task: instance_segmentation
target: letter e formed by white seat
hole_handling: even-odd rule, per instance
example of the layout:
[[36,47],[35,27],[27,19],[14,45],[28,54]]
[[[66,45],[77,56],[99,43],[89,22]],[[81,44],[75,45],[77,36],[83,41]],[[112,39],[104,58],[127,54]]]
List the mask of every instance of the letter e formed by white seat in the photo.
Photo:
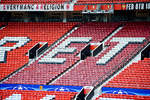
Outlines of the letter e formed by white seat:
[[39,63],[55,64],[63,64],[66,60],[66,58],[54,58],[57,54],[62,53],[74,53],[76,50],[76,48],[69,48],[68,46],[72,43],[86,43],[91,42],[89,41],[93,38],[89,37],[70,37],[64,41],[58,46],[55,48],[45,56],[39,60]]

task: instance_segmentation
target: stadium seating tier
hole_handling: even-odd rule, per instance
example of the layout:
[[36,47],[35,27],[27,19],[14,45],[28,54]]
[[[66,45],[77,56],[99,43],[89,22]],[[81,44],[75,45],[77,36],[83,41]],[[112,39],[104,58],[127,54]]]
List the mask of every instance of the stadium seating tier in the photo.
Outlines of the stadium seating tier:
[[[80,63],[73,69],[69,72],[64,75],[53,83],[53,84],[58,85],[62,84],[65,85],[73,85],[86,86],[90,86],[98,83],[95,81],[98,80],[100,81],[97,82],[101,82],[110,75],[114,72],[116,71],[124,65],[124,63],[129,61],[129,59],[147,44],[143,43],[132,43],[127,45],[123,50],[118,52],[114,57],[114,58],[109,61],[106,65],[96,65],[97,61],[101,58],[107,55],[105,54],[107,53],[114,48],[118,43],[112,42],[110,40],[116,37],[120,37],[118,38],[124,37],[124,39],[128,38],[135,38],[143,37],[148,38],[149,34],[149,30],[145,29],[147,28],[144,29],[146,31],[140,31],[143,30],[144,26],[145,25],[148,25],[149,23],[142,24],[140,23],[131,23],[132,28],[130,29],[136,30],[136,32],[129,31],[128,27],[130,28],[130,26],[126,25],[125,24],[124,28],[117,33],[107,41],[106,41],[105,45],[109,45],[109,47],[97,57],[90,57]],[[113,30],[114,29],[109,26],[110,25],[114,27],[116,26],[107,23],[106,26],[103,23],[102,33],[101,32],[97,32],[97,30],[92,29],[92,23],[91,25],[89,24],[90,27],[87,28],[88,24],[85,24],[87,25],[79,27],[82,29],[79,29],[72,34],[70,35],[73,36],[82,36],[80,37],[90,36],[94,38],[93,40],[94,42],[99,40],[100,41],[104,39],[106,37],[102,34],[108,35],[108,33],[112,32]],[[98,37],[96,33],[100,34],[99,35]],[[100,77],[104,77],[100,79],[100,80],[99,79]],[[90,30],[93,30],[91,33]],[[108,26],[109,28],[108,30],[107,28]],[[108,31],[110,29],[112,31]],[[94,24],[97,26],[99,25]],[[142,27],[143,27],[143,28],[139,28]],[[84,31],[81,30],[83,29]],[[121,31],[124,30],[126,31]],[[88,34],[83,34],[86,33]],[[107,31],[105,31],[106,29]],[[99,27],[100,29],[100,26]],[[144,34],[141,34],[142,33]],[[100,36],[102,37],[99,37]],[[75,76],[77,77],[74,77]]]
[[[82,86],[88,86],[95,85],[100,82],[101,82],[111,75],[116,71],[124,66],[124,64],[130,61],[132,57],[136,55],[141,49],[145,47],[150,40],[150,33],[149,29],[150,27],[150,23],[144,22],[140,23],[123,23],[123,28],[115,34],[104,43],[104,50],[100,54],[95,57],[89,57],[84,60],[80,60],[79,54],[82,49],[89,43],[72,43],[66,48],[76,48],[75,52],[71,54],[63,53],[62,52],[56,55],[55,58],[66,58],[66,61],[62,64],[39,63],[39,61],[47,55],[54,49],[58,47],[69,38],[76,37],[81,37],[86,38],[91,37],[90,43],[99,43],[103,41],[110,36],[115,29],[117,29],[120,23],[86,23],[80,24],[80,27],[72,33],[66,37],[59,43],[56,46],[49,50],[41,57],[37,60],[6,80],[2,83],[21,84],[46,84],[59,85]],[[0,30],[1,35],[0,38],[1,40],[5,37],[26,37],[31,40],[22,47],[7,52],[7,63],[0,63],[1,79],[5,78],[9,74],[15,71],[26,63],[28,62],[28,56],[26,56],[29,49],[34,45],[39,42],[48,42],[50,46],[72,28],[76,23],[8,23],[8,26]],[[140,61],[136,64],[135,63],[128,67],[122,72],[107,84],[104,86],[107,87],[127,88],[146,89],[150,89],[150,83],[149,79],[150,79],[149,69],[150,61],[149,59],[144,59],[146,60]],[[121,95],[111,94],[103,94],[99,97],[110,98],[119,98],[128,99],[141,99],[143,98],[148,100],[146,96],[125,96],[125,98]],[[117,50],[121,50],[114,54],[112,52],[113,56],[106,64],[97,64],[106,60],[101,61],[98,59],[109,58],[109,56],[107,56],[111,50],[114,52]],[[16,43],[7,43],[2,46],[5,47],[12,47]],[[10,92],[3,98],[7,98],[13,94],[19,94],[19,92],[12,93],[12,91],[8,91]],[[131,41],[122,48],[116,46],[122,46],[124,42]],[[7,91],[1,91],[0,93],[4,93]],[[42,98],[40,96],[38,99]],[[69,69],[69,71],[65,71]],[[43,95],[46,96],[46,94]],[[69,100],[68,99],[63,100]]]
[[[29,42],[23,46],[16,49],[11,50],[13,51],[8,51],[7,54],[6,62],[2,63],[0,63],[0,79],[2,79],[8,75],[9,74],[15,71],[27,63],[28,63],[29,59],[27,55],[29,49],[31,49],[36,43],[41,42],[48,42],[49,45],[51,45],[66,33],[76,24],[74,23],[58,23],[60,22],[52,23],[54,22],[46,23],[31,23],[33,22],[27,23],[20,23],[10,22],[6,27],[0,30],[1,36],[0,34],[0,39],[2,39],[5,37],[26,37],[31,40]],[[12,43],[8,44],[7,43],[3,46],[10,46],[14,45]]]
[[[77,49],[76,53],[72,54],[59,54],[55,57],[57,58],[58,57],[63,58],[67,58],[66,62],[63,64],[38,64],[38,61],[37,61],[29,66],[25,68],[21,71],[4,82],[4,83],[8,83],[25,84],[45,84],[50,81],[54,79],[60,74],[62,73],[68,68],[75,64],[79,59],[79,58],[80,57],[76,56],[86,44],[84,43],[72,43],[67,47],[75,47],[77,46],[76,50]],[[109,23],[111,24],[104,23],[85,23],[87,24],[83,24],[79,29],[75,31],[66,38],[73,37],[93,37],[92,40],[96,42],[101,41],[109,35],[118,25],[119,24]],[[76,84],[76,86],[80,85],[82,84]],[[94,27],[95,24],[96,24],[97,27]],[[91,35],[91,33],[94,34],[96,35]],[[92,30],[95,30],[93,33]],[[18,80],[19,81],[14,81],[14,80]],[[62,42],[58,44],[58,45],[62,43]],[[67,85],[71,85],[73,84],[69,84]],[[65,41],[65,40],[66,39],[62,40]],[[41,56],[40,60],[42,58]],[[72,73],[71,77],[73,75]],[[51,51],[50,49],[49,52]],[[46,55],[49,53],[45,54]],[[91,27],[92,25],[93,27]],[[85,33],[87,34],[84,34]]]

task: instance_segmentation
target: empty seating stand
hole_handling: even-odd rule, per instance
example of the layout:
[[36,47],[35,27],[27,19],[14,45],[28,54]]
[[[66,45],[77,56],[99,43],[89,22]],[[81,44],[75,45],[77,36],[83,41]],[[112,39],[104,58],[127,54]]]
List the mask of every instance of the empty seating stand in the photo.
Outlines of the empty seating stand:
[[[67,69],[69,68],[77,62],[80,58],[77,56],[76,56],[86,44],[87,43],[72,43],[67,47],[72,48],[70,47],[74,47],[76,48],[76,52],[73,54],[59,54],[54,58],[67,58],[65,63],[63,64],[51,64],[47,63],[39,64],[38,61],[37,61],[29,66],[25,68],[21,71],[4,82],[4,83],[8,83],[25,84],[45,84],[51,81],[61,74]],[[86,23],[86,24],[81,26],[81,28],[80,28],[67,37],[67,38],[72,37],[93,37],[92,40],[95,41],[101,41],[109,35],[118,25],[118,22],[117,24],[115,23],[106,24],[106,23]],[[92,25],[93,25],[96,24],[97,27],[88,28]],[[92,31],[92,30],[96,30],[92,33],[96,35],[91,35]],[[50,49],[48,53],[52,51]],[[67,39],[63,40],[64,41]],[[44,55],[46,56],[47,54]],[[16,80],[18,81],[13,81]],[[43,57],[40,58],[43,58],[44,56]]]
[[[0,80],[7,76],[9,74],[15,71],[27,63],[28,63],[28,59],[29,61],[27,54],[29,49],[33,47],[36,43],[41,42],[48,42],[48,46],[52,45],[52,44],[60,38],[66,33],[70,30],[72,29],[75,24],[76,23],[63,23],[59,22],[53,23],[52,22],[48,23],[34,23],[30,22],[28,23],[24,23],[18,22],[20,23],[13,22],[9,22],[11,23],[8,23],[7,27],[0,30],[1,35],[0,36],[0,40],[2,40],[7,37],[14,37],[12,38],[19,37],[24,37],[29,39],[27,43],[20,47],[7,52],[6,62],[0,63]],[[4,47],[10,46],[11,47],[17,43],[13,43],[7,42],[3,47]],[[20,41],[22,41],[21,39]]]
[[[96,67],[96,61],[97,61],[99,57],[90,57],[80,63],[73,69],[69,72],[64,75],[59,79],[55,82],[53,84],[57,85],[61,84],[66,85],[89,86],[102,75],[106,72],[102,70],[109,70],[109,68],[103,69],[105,68],[104,66],[98,67]],[[72,37],[92,37],[92,41],[90,42],[98,42],[102,41],[114,31],[119,25],[118,23],[85,23],[87,24],[83,24],[80,28],[70,35]],[[94,75],[95,77],[92,76]]]
[[[137,54],[137,52],[145,46],[145,43],[141,42],[142,43],[137,43],[137,42],[132,44],[132,43],[125,46],[122,50],[117,53],[112,55],[113,56],[105,65],[101,65],[97,64],[97,61],[101,62],[108,58],[110,56],[106,56],[110,53],[107,53],[111,50],[113,50],[112,52],[118,49],[119,51],[120,47],[115,49],[115,46],[119,43],[115,42],[111,42],[113,38],[118,40],[121,39],[121,38],[126,40],[127,38],[129,39],[134,38],[133,41],[142,39],[143,40],[148,38],[149,30],[145,28],[145,32],[143,34],[139,33],[141,29],[147,24],[147,25],[150,23],[141,24],[140,26],[140,23],[128,23],[131,24],[129,27],[132,26],[131,31],[128,28],[128,25],[124,26],[124,28],[117,33],[109,40],[105,42],[105,45],[108,45],[107,49],[102,52],[102,53],[97,56],[99,57],[90,57],[80,63],[73,69],[69,72],[64,75],[53,83],[53,85],[61,85],[59,84],[66,85],[71,85],[88,86],[98,84],[96,81],[96,80],[100,80],[97,82],[101,82],[106,78],[112,74],[116,71],[123,66],[124,66],[125,62],[128,62],[133,56]],[[82,26],[84,31],[83,31],[80,29],[75,31],[75,34],[71,34],[71,36],[87,36],[91,37],[96,38],[95,42],[97,40],[101,41],[103,38],[99,38],[95,32],[93,31],[87,31],[89,29],[89,30],[93,30],[91,28],[86,29],[86,25],[84,26]],[[105,25],[105,23],[103,27],[104,31],[103,32],[105,33]],[[136,29],[136,32],[132,32],[132,29]],[[99,61],[100,57],[103,60]],[[100,36],[101,36],[100,32],[98,32]],[[110,25],[108,24],[107,24],[108,26]],[[92,32],[94,33],[94,34],[93,35]],[[81,33],[86,33],[84,34]],[[99,78],[102,77],[101,79]],[[140,28],[141,26],[142,28]],[[94,39],[92,40],[94,41]],[[92,28],[92,25],[91,26]],[[106,32],[107,34],[107,31]],[[143,38],[140,38],[141,37]]]
[[[89,42],[100,42],[107,38],[120,24],[121,23],[83,23],[79,28],[69,35],[63,40],[45,54],[39,59],[32,64],[28,66],[5,81],[3,83],[29,84],[43,84],[64,85],[87,86],[95,85],[97,80],[101,82],[106,78],[116,71],[120,68],[134,56],[134,54],[136,55],[138,51],[143,48],[146,44],[149,38],[149,30],[143,27],[149,25],[149,23],[126,23],[126,25],[118,32],[104,43],[105,48],[98,56],[94,57],[89,57],[83,61],[78,62],[80,59],[78,55],[84,46],[85,47],[88,43]],[[51,44],[52,42],[53,41],[49,40],[53,38],[55,42],[59,38],[52,35],[48,33],[52,31],[54,34],[58,34],[58,29],[58,25],[64,25],[61,23],[51,23],[52,26],[49,26],[49,24],[45,24],[50,27],[47,27],[43,29],[43,27],[37,28],[37,24],[33,24],[35,25],[31,27],[38,30],[28,30],[24,33],[32,33],[33,37],[32,40],[35,37],[40,39],[35,41],[40,42],[41,40],[45,42],[45,38],[47,42]],[[60,54],[56,54],[55,58],[66,58],[66,60],[63,64],[53,63],[55,64],[49,63],[46,59],[44,63],[38,63],[42,59],[46,57],[50,58],[52,54],[50,54],[53,50],[55,54],[55,48],[59,47],[60,50],[61,45],[62,47],[61,43],[67,47],[68,48],[75,47],[76,51],[70,54],[60,52]],[[72,24],[66,23],[66,29],[62,31],[62,35],[75,24]],[[122,43],[119,42],[126,41],[128,40],[135,42],[133,43],[129,43],[122,47]],[[79,38],[84,40],[88,39],[88,42],[84,43],[85,42],[81,41],[83,43],[74,43],[74,41],[79,42],[79,39]],[[70,41],[69,38],[73,39],[74,40],[71,44],[66,46],[67,42],[65,41]],[[102,63],[108,58],[110,58],[109,61],[104,62],[105,64]],[[110,51],[115,52],[117,49],[118,53],[113,53],[111,54]],[[39,33],[41,37],[39,38],[36,33]],[[71,68],[67,73],[64,72]],[[61,28],[63,26],[59,26],[59,31]],[[108,56],[108,54],[113,55],[111,56],[113,57]],[[140,34],[144,31],[142,30],[145,30],[143,34]],[[43,34],[46,37],[42,37]],[[73,67],[75,63],[76,64],[75,67]],[[104,77],[100,80],[100,77]],[[27,44],[34,42],[32,41]],[[51,35],[51,38],[47,38],[50,37]],[[70,25],[69,27],[67,26]],[[122,48],[119,47],[121,46]],[[71,50],[73,49],[68,49]],[[98,59],[103,59],[101,60]]]

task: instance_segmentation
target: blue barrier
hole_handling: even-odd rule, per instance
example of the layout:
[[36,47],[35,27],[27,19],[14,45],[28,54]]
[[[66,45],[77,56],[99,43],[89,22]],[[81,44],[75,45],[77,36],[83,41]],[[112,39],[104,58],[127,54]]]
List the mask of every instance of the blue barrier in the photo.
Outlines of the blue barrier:
[[124,88],[118,88],[106,87],[102,87],[102,93],[106,93],[115,94],[120,94],[133,95],[146,96],[150,96],[150,89],[138,89]]
[[82,86],[70,86],[56,85],[34,85],[20,84],[0,84],[0,90],[29,90],[42,91],[40,90],[45,91],[57,91],[72,92],[80,92],[80,91],[82,88]]

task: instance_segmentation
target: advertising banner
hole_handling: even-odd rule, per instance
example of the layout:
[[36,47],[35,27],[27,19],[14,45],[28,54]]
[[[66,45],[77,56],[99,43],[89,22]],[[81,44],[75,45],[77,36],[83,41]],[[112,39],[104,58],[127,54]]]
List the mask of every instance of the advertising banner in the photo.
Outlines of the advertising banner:
[[0,11],[73,11],[73,6],[75,5],[71,4],[0,4]]
[[72,92],[80,92],[80,91],[82,88],[82,86],[70,86],[56,85],[34,85],[20,84],[0,84],[0,90],[28,90],[41,91],[39,90],[46,91],[57,91]]
[[133,95],[146,96],[150,96],[150,90],[148,89],[138,89],[124,88],[118,88],[106,87],[102,87],[102,93],[116,94],[120,94]]
[[126,4],[126,10],[149,10],[150,8],[150,3],[130,3]]

